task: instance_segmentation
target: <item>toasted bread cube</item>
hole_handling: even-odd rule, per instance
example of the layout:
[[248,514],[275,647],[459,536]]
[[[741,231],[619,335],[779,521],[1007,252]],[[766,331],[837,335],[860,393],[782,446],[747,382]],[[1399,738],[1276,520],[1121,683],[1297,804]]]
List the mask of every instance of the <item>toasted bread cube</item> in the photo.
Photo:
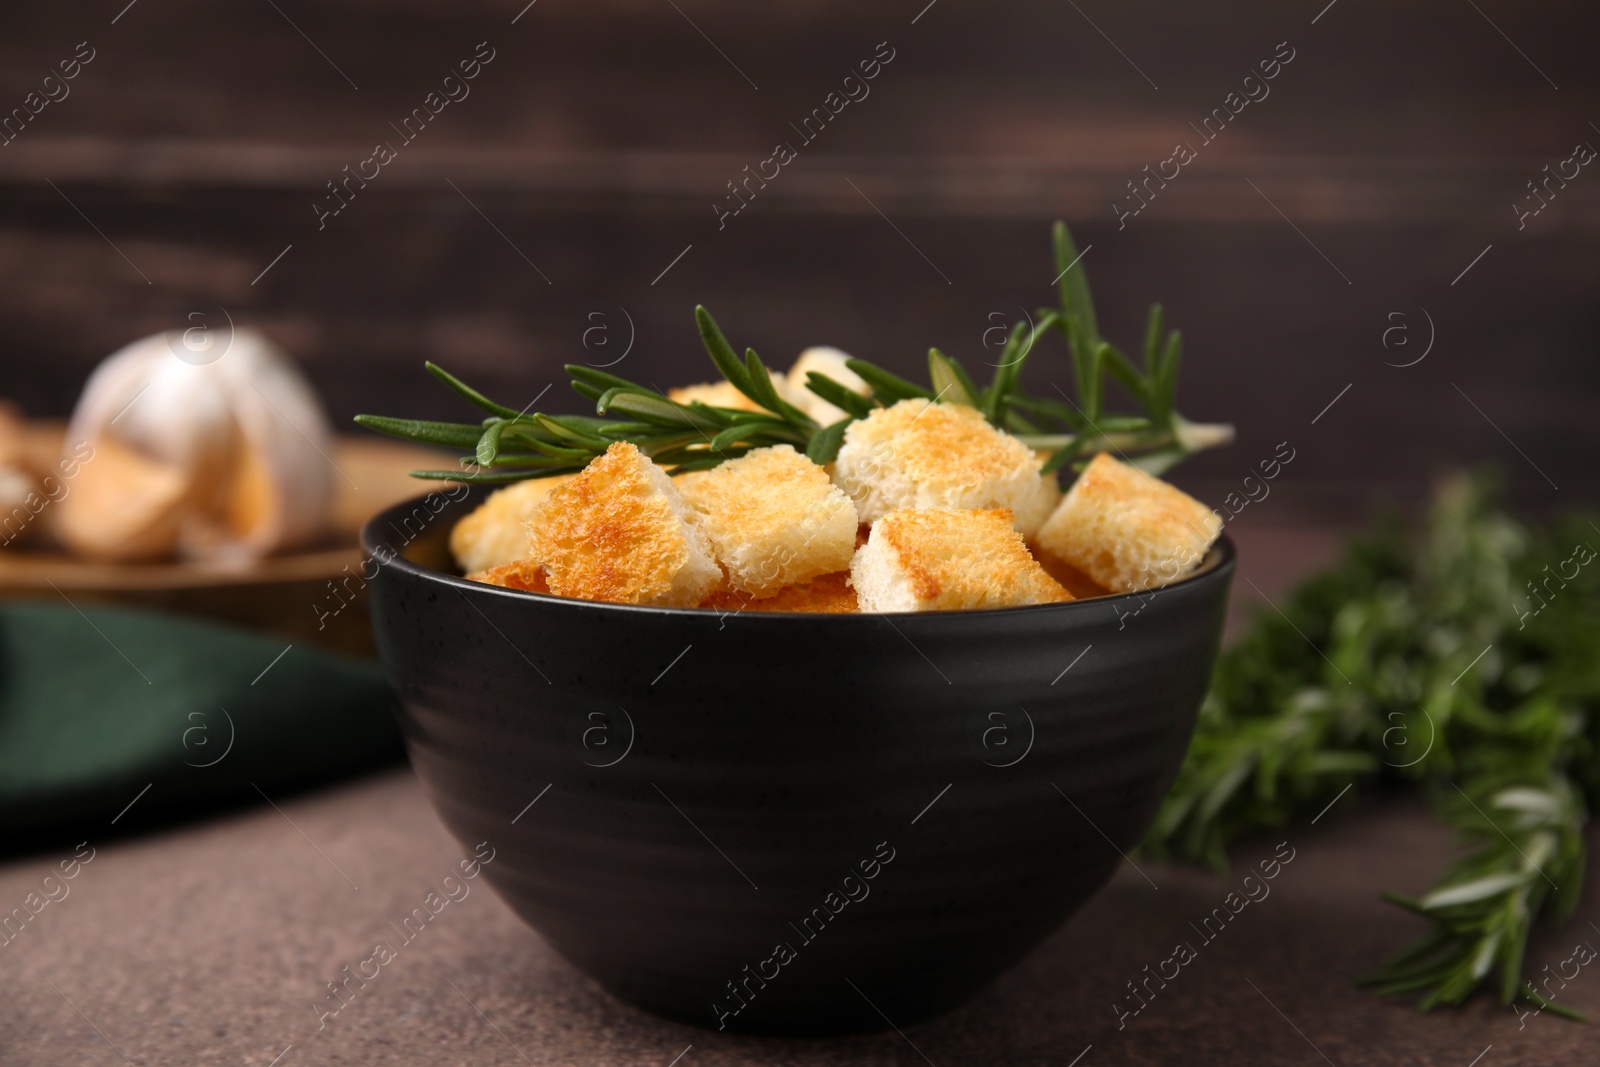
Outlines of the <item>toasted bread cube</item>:
[[725,568],[729,589],[759,598],[775,595],[786,586],[806,582],[818,576],[847,569],[854,550],[857,522],[855,504],[832,483],[824,469],[786,444],[755,449],[712,469],[683,475],[677,482],[696,524],[707,534],[718,562]]
[[[667,395],[669,399],[681,404],[689,404],[696,401],[715,407],[757,412],[766,410],[739,390],[730,382],[724,380],[678,387],[668,390]],[[807,391],[803,397],[793,391],[784,377],[775,375],[771,379],[774,390],[781,399],[804,409],[805,397],[815,397]]]
[[847,417],[846,412],[808,389],[808,373],[816,372],[863,396],[870,396],[870,386],[845,364],[850,355],[833,347],[818,346],[805,349],[787,374],[787,385],[795,398],[793,402],[824,427]]
[[1090,462],[1042,528],[1038,538],[1040,548],[1084,572],[1097,583],[1114,592],[1140,591],[1165,585],[1196,569],[1220,533],[1222,521],[1215,512],[1165,481],[1101,452]]
[[1009,607],[1071,600],[1071,595],[1039,566],[1014,528],[1012,514],[1004,508],[980,510],[935,509],[891,511],[874,524],[867,544],[857,552],[851,566],[851,578],[862,612],[905,612]]
[[963,405],[934,403],[924,399],[907,399],[848,425],[834,467],[834,479],[855,502],[862,522],[872,523],[892,510],[936,508],[959,509],[1007,508],[1012,512],[1016,529],[1025,536],[1034,536],[1060,496],[1053,476],[1041,476],[1042,459],[1019,440],[992,427],[979,410]]
[[730,382],[723,380],[711,383],[703,383],[679,387],[668,390],[667,395],[669,399],[681,404],[689,404],[697,401],[714,407],[729,408],[744,411],[759,411],[764,410]]
[[630,442],[616,442],[578,475],[556,487],[536,505],[526,524],[530,560],[544,568],[551,593],[561,596],[612,602],[662,606],[696,606],[722,578],[705,535],[692,522],[679,490],[663,471]]
[[543,568],[529,560],[518,560],[466,575],[467,580],[514,589],[543,593],[550,592]]
[[809,613],[854,613],[858,611],[857,595],[849,584],[849,572],[842,571],[817,577],[810,582],[785,587],[772,596],[762,599],[725,589],[714,591],[701,607],[733,613],[743,611]]
[[525,480],[495,491],[480,505],[456,524],[450,535],[450,549],[457,563],[469,576],[524,559],[529,551],[525,523],[538,503],[545,499],[552,489],[574,477],[570,474]]

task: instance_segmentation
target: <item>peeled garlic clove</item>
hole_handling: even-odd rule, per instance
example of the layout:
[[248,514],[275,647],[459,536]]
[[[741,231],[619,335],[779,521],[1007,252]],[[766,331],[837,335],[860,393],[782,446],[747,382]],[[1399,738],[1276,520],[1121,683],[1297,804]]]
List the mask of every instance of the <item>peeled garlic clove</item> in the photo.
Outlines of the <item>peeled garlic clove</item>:
[[27,540],[34,529],[33,519],[43,507],[43,498],[39,492],[39,486],[29,470],[17,465],[0,463],[0,549]]
[[75,550],[102,558],[133,559],[176,553],[191,559],[245,561],[313,540],[326,528],[332,505],[331,433],[316,397],[287,355],[256,331],[240,329],[206,363],[193,363],[182,334],[172,332],[142,339],[113,354],[91,376],[68,431],[68,445],[87,442],[97,453],[78,473],[79,489],[64,500],[60,536]]
[[45,498],[39,493],[40,483],[28,462],[23,425],[20,413],[10,404],[0,401],[0,548],[20,543],[28,538],[34,529],[33,519],[45,505]]
[[55,534],[76,553],[96,559],[125,561],[156,559],[170,555],[177,546],[191,481],[185,470],[122,444],[113,437],[102,436],[95,440],[93,458],[83,467],[71,492],[62,499],[56,519]]
[[21,465],[26,461],[27,453],[25,423],[20,408],[8,401],[0,400],[0,464],[8,465]]

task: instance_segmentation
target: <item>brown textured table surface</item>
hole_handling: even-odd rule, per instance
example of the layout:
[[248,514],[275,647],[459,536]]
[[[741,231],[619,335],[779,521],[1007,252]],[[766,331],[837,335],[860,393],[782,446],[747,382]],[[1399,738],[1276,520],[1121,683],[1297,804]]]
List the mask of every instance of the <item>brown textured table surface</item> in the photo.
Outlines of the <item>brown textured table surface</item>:
[[[1075,920],[974,1002],[948,1017],[896,1033],[829,1041],[731,1038],[651,1017],[617,1002],[553,954],[480,882],[439,916],[320,1030],[317,1002],[327,1006],[325,983],[365,957],[463,855],[436,819],[411,773],[397,771],[343,787],[157,836],[100,846],[61,900],[48,905],[0,955],[0,1063],[67,1065],[156,1064],[351,1064],[669,1064],[689,1047],[678,1067],[743,1064],[1045,1064],[1119,1064],[1219,1063],[1440,1065],[1466,1067],[1491,1044],[1479,1066],[1593,1063],[1600,1041],[1592,1028],[1547,1015],[1525,1020],[1487,1003],[1425,1016],[1352,987],[1349,980],[1413,934],[1419,924],[1377,898],[1382,888],[1420,889],[1449,853],[1449,839],[1416,806],[1344,799],[1318,824],[1284,831],[1294,860],[1208,944],[1193,930],[1243,877],[1243,863],[1270,854],[1276,838],[1247,844],[1234,877],[1219,880],[1191,870],[1142,864],[1157,889],[1128,867]],[[1160,966],[1180,940],[1197,954],[1120,1032],[1114,1003],[1131,1007],[1125,984]],[[1582,919],[1600,914],[1592,890],[1567,930],[1542,936],[1533,953],[1540,965],[1567,957],[1574,941],[1600,941]],[[19,904],[63,854],[14,863],[0,873],[0,902]],[[1585,968],[1562,996],[1575,1007],[1600,1011],[1600,974]]]
[[[95,843],[93,859],[0,952],[0,1065],[225,1064],[463,1064],[791,1065],[990,1064],[1391,1064],[1494,1067],[1592,1063],[1600,1049],[1595,1030],[1548,1015],[1523,1019],[1486,1001],[1425,1016],[1352,987],[1351,980],[1417,933],[1421,924],[1379,898],[1381,890],[1421,891],[1451,853],[1450,837],[1411,801],[1346,795],[1317,822],[1244,844],[1230,878],[1152,864],[1125,868],[1073,921],[977,999],[953,1015],[899,1032],[828,1041],[732,1038],[651,1017],[611,999],[549,950],[478,880],[466,898],[450,904],[335,1016],[318,1016],[330,982],[368,955],[464,855],[436,819],[413,775],[400,771],[144,837]],[[1195,929],[1282,839],[1294,854],[1267,889],[1208,941]],[[1574,920],[1560,931],[1541,931],[1530,952],[1535,969],[1570,957],[1575,942],[1600,943],[1600,892],[1591,884]],[[1270,596],[1294,573],[1326,556],[1332,540],[1325,538],[1260,544],[1253,576]],[[71,850],[0,865],[0,912],[21,906]],[[1195,956],[1120,1030],[1117,1006],[1135,1007],[1126,985],[1161,967],[1183,941]],[[1585,966],[1561,993],[1562,1004],[1600,1013],[1600,970]]]

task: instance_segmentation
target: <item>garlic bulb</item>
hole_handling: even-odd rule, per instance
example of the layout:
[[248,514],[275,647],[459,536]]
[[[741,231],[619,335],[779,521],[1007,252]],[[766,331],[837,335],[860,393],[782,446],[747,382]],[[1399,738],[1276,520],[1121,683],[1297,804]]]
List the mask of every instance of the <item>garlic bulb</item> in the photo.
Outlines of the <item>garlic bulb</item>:
[[313,540],[326,529],[333,502],[332,437],[328,422],[310,386],[284,352],[255,330],[239,329],[216,353],[186,347],[186,335],[174,331],[141,339],[112,354],[91,374],[68,429],[66,448],[92,448],[92,458],[81,465],[73,492],[63,499],[56,532],[71,549],[91,557],[114,560],[150,559],[176,555],[195,560],[246,561]]

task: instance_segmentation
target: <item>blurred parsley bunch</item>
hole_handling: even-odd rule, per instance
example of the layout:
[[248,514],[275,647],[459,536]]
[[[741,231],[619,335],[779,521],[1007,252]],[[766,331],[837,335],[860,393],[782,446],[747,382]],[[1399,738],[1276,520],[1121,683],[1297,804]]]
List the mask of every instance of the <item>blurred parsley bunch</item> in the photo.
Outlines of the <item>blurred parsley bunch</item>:
[[1507,1005],[1519,999],[1571,1016],[1521,975],[1527,936],[1536,917],[1564,920],[1577,904],[1586,862],[1582,830],[1600,790],[1600,563],[1593,563],[1600,530],[1592,517],[1573,516],[1542,530],[1529,529],[1495,507],[1484,482],[1458,475],[1439,485],[1421,536],[1411,539],[1392,518],[1349,546],[1342,561],[1309,580],[1220,657],[1186,762],[1143,847],[1148,853],[1224,866],[1228,840],[1322,807],[1352,783],[1385,778],[1414,782],[1469,847],[1422,897],[1386,896],[1430,921],[1429,934],[1362,981],[1380,993],[1418,994],[1421,1009],[1460,1002],[1486,985]]

